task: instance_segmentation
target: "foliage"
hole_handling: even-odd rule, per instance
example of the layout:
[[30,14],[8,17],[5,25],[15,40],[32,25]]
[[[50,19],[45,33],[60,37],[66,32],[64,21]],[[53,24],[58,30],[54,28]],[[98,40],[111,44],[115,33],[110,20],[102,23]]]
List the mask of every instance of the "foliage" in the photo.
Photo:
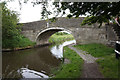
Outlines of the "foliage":
[[49,39],[50,44],[51,43],[55,42],[55,43],[63,41],[73,40],[75,38],[70,34],[64,35],[60,35],[56,33],[57,34],[53,34]]
[[54,34],[59,35],[67,35],[69,33],[63,32],[57,32]]
[[[103,22],[109,22],[109,20],[110,20],[117,15],[119,15],[120,13],[120,5],[119,7],[120,2],[63,2],[61,3],[62,5],[60,8],[65,11],[67,9],[71,10],[70,11],[70,15],[69,13],[68,17],[74,17],[72,16],[77,17],[79,17],[81,15],[86,15],[88,16],[87,17],[85,19],[82,24],[83,25],[88,24],[90,25],[97,22],[98,23],[100,23],[99,27],[101,26]],[[60,5],[56,3],[55,5]],[[87,14],[90,14],[88,15]]]
[[85,51],[89,52],[87,53],[90,54],[95,57],[99,57],[97,61],[98,65],[99,63],[99,68],[102,73],[103,74],[105,78],[118,78],[118,61],[115,57],[114,49],[101,44],[85,44],[83,45],[77,45],[73,46],[75,47],[84,51]]
[[82,69],[83,61],[80,57],[76,52],[72,50],[67,47],[64,47],[64,58],[66,58],[70,60],[70,63],[68,64],[61,64],[61,66],[59,68],[55,69],[54,68],[53,75],[54,73],[55,77],[53,77],[53,79],[56,78],[68,78],[66,79],[71,78],[79,78],[81,75]]
[[18,21],[17,16],[15,12],[11,11],[8,9],[7,8],[5,5],[5,3],[2,3],[2,36],[3,40],[7,38],[10,39],[14,37],[14,35],[17,36],[19,32],[19,29],[17,29],[18,25],[17,24]]
[[[59,8],[57,9],[61,9],[65,11],[67,9],[71,10],[70,11],[70,15],[69,13],[68,17],[74,17],[72,16],[77,17],[81,16],[79,15],[86,15],[88,16],[87,17],[85,19],[82,24],[82,25],[89,24],[89,25],[98,22],[96,23],[100,23],[100,27],[101,26],[103,22],[109,22],[109,20],[110,20],[117,15],[120,15],[120,2],[62,2],[61,5],[63,5]],[[54,4],[58,6],[60,4],[56,3]],[[90,14],[88,15],[87,14]]]
[[8,9],[5,4],[6,3],[1,3],[2,7],[2,47],[5,48],[9,48],[24,47],[29,45],[33,45],[33,42],[32,42],[21,35],[20,32],[21,30],[19,28],[21,25],[16,24],[18,23],[17,13]]

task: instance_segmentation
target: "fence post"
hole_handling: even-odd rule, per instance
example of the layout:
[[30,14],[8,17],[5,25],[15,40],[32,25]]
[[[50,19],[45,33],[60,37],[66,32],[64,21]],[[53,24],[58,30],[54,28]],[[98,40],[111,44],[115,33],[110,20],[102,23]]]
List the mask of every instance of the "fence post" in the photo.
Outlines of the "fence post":
[[116,59],[119,59],[120,55],[120,41],[116,41],[115,49]]

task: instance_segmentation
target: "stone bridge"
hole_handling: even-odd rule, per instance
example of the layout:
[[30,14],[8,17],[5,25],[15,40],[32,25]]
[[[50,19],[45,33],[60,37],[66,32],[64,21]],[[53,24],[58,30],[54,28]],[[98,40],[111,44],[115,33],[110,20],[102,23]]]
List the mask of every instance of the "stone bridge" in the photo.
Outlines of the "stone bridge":
[[51,35],[59,31],[67,31],[71,33],[74,37],[77,43],[81,44],[92,43],[106,43],[107,39],[106,38],[106,34],[105,27],[99,28],[95,27],[99,25],[96,24],[92,25],[88,25],[82,26],[80,25],[84,18],[83,17],[77,18],[70,18],[72,19],[61,17],[57,19],[56,22],[50,22],[49,20],[49,26],[47,26],[47,21],[44,20],[32,22],[27,23],[23,23],[22,32],[23,35],[28,38],[32,41],[37,42],[37,44],[43,44],[48,43],[48,40]]

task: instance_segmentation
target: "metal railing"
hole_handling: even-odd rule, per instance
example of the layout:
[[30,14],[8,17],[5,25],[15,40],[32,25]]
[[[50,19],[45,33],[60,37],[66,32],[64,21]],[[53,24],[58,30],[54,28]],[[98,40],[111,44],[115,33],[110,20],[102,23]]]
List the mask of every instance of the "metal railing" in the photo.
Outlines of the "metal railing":
[[117,60],[118,58],[119,60],[120,54],[120,41],[116,41],[115,52]]

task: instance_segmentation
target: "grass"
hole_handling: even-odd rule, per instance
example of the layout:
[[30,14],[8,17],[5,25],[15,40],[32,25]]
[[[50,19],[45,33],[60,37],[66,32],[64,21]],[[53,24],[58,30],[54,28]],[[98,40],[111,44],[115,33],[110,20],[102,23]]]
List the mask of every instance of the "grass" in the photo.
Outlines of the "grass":
[[89,52],[87,53],[90,54],[95,57],[96,57],[100,58],[96,61],[99,65],[99,68],[101,72],[104,76],[106,78],[118,78],[118,61],[115,57],[114,49],[106,46],[102,44],[98,44],[92,43],[94,44],[90,44],[78,45],[73,46],[84,51],[85,51]]
[[94,43],[90,44],[78,45],[73,46],[84,51],[85,51],[89,52],[87,53],[90,54],[95,57],[102,57],[108,55],[114,54],[114,49],[106,46],[102,44],[99,44]]
[[83,63],[83,61],[80,57],[76,52],[72,50],[67,47],[64,47],[64,58],[66,58],[70,60],[70,63],[68,64],[64,64],[62,63],[60,67],[56,68],[55,67],[52,71],[52,73],[56,76],[52,78],[54,79],[55,78],[79,78],[81,74],[82,67]]
[[58,35],[55,34],[53,35],[49,38],[49,42],[51,43],[55,42],[56,43],[61,41],[72,40],[75,38],[70,34]]
[[103,57],[105,59],[98,59],[97,62],[98,63],[100,67],[100,71],[101,71],[105,78],[118,78],[118,61],[119,60],[115,59],[115,55],[111,55]]

